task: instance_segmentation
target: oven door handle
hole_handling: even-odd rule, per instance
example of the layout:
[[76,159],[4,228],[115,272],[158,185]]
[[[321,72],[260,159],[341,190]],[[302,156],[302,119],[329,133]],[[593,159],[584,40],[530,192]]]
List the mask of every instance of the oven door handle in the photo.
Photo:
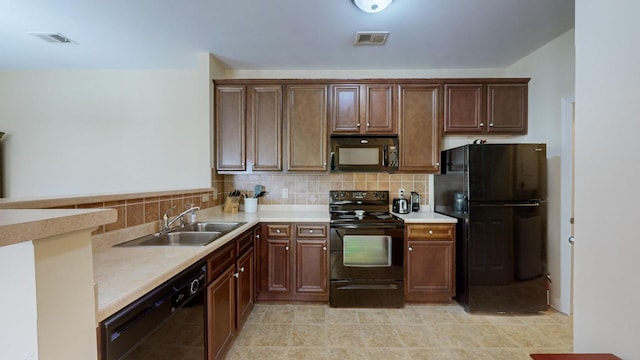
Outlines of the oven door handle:
[[336,226],[332,225],[331,228],[336,230],[343,229],[356,229],[360,230],[371,229],[394,229],[398,230],[404,229],[404,225],[402,224],[395,225],[391,224],[342,224]]

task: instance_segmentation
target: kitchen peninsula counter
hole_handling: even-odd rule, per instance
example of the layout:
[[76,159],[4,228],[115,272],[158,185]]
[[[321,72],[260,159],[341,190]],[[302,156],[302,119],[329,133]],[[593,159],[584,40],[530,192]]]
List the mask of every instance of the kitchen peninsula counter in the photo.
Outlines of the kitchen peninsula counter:
[[217,221],[246,222],[246,224],[205,246],[188,246],[174,247],[170,246],[102,247],[93,252],[94,272],[94,280],[97,285],[98,297],[96,320],[100,322],[174,276],[194,263],[202,259],[260,222],[330,222],[327,206],[291,205],[260,205],[257,213],[224,213],[218,208],[200,211],[197,221]]

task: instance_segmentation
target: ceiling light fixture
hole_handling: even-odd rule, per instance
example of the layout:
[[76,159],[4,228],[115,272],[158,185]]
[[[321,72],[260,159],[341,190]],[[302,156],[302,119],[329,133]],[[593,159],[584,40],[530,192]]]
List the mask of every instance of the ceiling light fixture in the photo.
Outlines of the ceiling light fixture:
[[388,7],[391,4],[392,0],[351,0],[355,5],[363,11],[369,13],[376,13],[381,11]]

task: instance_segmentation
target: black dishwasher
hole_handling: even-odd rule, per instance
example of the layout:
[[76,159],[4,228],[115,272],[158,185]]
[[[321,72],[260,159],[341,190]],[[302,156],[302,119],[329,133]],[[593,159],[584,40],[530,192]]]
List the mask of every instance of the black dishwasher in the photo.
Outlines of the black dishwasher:
[[206,358],[205,294],[206,278],[206,262],[201,261],[182,272],[110,317],[101,322],[101,354],[103,360],[137,359],[168,359],[201,360]]

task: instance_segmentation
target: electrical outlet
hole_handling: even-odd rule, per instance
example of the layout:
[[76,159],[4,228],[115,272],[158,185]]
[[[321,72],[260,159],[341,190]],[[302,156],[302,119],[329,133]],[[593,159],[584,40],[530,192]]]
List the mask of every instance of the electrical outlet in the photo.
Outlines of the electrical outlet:
[[209,200],[209,195],[207,194],[203,194],[201,197],[201,202],[208,202]]
[[282,191],[282,199],[287,199],[288,197],[288,188],[283,188]]
[[399,190],[398,194],[400,198],[403,198],[405,195],[405,190],[403,189],[399,189]]

